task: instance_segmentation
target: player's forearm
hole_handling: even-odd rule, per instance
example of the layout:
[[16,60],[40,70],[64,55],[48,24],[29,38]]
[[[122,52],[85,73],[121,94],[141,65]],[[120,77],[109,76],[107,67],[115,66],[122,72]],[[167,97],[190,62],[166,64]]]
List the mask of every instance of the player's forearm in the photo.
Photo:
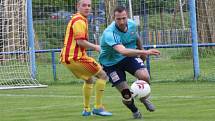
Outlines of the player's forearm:
[[129,57],[143,55],[148,55],[147,51],[134,49],[125,49],[121,51],[122,52],[119,52],[125,56],[129,56]]
[[118,52],[125,56],[129,56],[129,57],[133,56],[144,55],[148,55],[149,54],[147,50],[142,50],[136,49],[124,48],[126,47],[120,44],[119,45],[115,45],[113,48]]

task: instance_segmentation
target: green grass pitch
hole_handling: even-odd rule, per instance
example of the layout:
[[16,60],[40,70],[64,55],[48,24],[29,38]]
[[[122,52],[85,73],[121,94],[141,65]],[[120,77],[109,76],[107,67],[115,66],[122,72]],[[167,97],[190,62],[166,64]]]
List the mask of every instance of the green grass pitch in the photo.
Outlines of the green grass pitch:
[[[109,83],[106,87],[105,96],[103,101],[107,110],[111,111],[114,115],[110,117],[93,116],[87,117],[81,117],[82,103],[81,84],[69,85],[51,85],[47,88],[30,89],[18,90],[0,90],[0,120],[3,121],[129,121],[134,120],[129,110],[121,103],[121,99],[119,94],[114,87],[113,89]],[[215,84],[212,82],[176,82],[172,83],[152,83],[152,96],[151,100],[156,106],[157,110],[154,112],[147,112],[144,106],[137,100],[135,101],[137,105],[142,113],[145,121],[214,121],[215,115]],[[93,97],[91,101],[93,107]]]

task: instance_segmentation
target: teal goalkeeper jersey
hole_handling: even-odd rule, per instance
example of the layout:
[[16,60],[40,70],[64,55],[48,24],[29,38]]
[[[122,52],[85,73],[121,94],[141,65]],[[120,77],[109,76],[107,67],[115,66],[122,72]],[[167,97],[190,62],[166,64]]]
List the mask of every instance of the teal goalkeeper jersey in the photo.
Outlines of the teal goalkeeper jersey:
[[137,30],[136,25],[134,21],[130,19],[128,19],[127,25],[128,29],[127,32],[123,32],[118,29],[115,23],[116,22],[112,22],[104,31],[100,39],[100,43],[101,49],[100,53],[99,58],[100,63],[105,66],[111,66],[116,64],[120,61],[126,57],[124,56],[116,51],[115,51],[113,47],[116,45],[121,44],[125,46],[127,48],[131,48],[136,49],[137,34],[136,32]]

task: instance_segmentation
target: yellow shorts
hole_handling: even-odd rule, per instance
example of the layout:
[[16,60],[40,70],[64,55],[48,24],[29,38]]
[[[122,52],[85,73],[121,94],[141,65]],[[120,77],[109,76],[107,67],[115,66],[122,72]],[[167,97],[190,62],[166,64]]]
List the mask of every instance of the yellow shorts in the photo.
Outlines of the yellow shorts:
[[76,77],[81,79],[86,80],[90,79],[90,78],[98,73],[102,68],[100,64],[95,61],[96,60],[90,57],[85,57],[83,58],[82,58],[78,60],[76,60],[70,59],[70,64],[68,64],[64,62],[61,63],[68,68]]

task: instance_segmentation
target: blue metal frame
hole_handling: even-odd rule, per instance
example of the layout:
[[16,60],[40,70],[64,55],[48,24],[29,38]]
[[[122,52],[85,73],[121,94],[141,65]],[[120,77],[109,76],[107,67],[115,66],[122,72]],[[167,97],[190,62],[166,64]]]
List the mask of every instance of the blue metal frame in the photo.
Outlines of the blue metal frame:
[[34,40],[34,36],[33,23],[32,8],[32,0],[27,0],[27,10],[26,8],[27,12],[27,26],[28,42],[30,59],[31,71],[31,75],[33,79],[36,79],[36,66],[35,55]]
[[[51,52],[52,56],[52,68],[53,76],[54,80],[58,79],[56,77],[56,65],[55,60],[56,62],[55,58],[56,58],[55,54],[56,52],[60,52],[62,50],[60,49],[50,49],[46,50],[36,50],[33,52],[38,53],[47,53]],[[152,45],[142,46],[146,49],[155,48],[182,48],[191,47],[194,45],[190,44],[172,44],[170,45]],[[0,54],[18,54],[16,53],[20,54],[29,53],[29,51],[16,51],[12,52],[0,52]],[[215,43],[202,43],[197,45],[199,46],[197,47],[210,47],[215,46]],[[151,58],[147,57],[147,60],[146,60],[148,64],[147,67],[149,70],[150,73],[150,59]]]
[[[149,43],[148,37],[149,39],[148,34],[148,16],[147,9],[148,9],[145,3],[147,1],[144,0],[144,5],[143,3],[144,7],[144,11],[143,16],[144,21],[142,22],[144,22],[143,31],[143,37],[142,37],[144,42],[142,43],[147,42],[144,44],[148,45]],[[146,66],[150,76],[150,56],[147,56],[146,61]],[[146,49],[148,49],[147,47]]]
[[[169,44],[165,45],[149,45],[143,46],[144,49],[155,48],[181,48],[192,47],[192,44]],[[62,50],[60,49],[49,49],[45,50],[35,50],[35,53],[44,53],[53,52],[51,51],[55,52],[59,52]],[[11,52],[0,52],[0,54],[22,54],[29,53],[29,51],[15,51]],[[198,47],[210,47],[215,46],[215,43],[200,43],[199,42]]]
[[189,4],[190,18],[191,29],[192,37],[192,45],[193,57],[193,61],[194,75],[194,79],[197,80],[199,76],[200,72],[199,63],[198,48],[198,38],[197,31],[196,16],[196,9],[195,0],[189,0]]
[[56,77],[56,69],[55,56],[55,51],[51,51],[52,55],[51,53],[52,57],[52,70],[53,68],[52,72],[53,70],[53,74],[54,80],[58,79]]

